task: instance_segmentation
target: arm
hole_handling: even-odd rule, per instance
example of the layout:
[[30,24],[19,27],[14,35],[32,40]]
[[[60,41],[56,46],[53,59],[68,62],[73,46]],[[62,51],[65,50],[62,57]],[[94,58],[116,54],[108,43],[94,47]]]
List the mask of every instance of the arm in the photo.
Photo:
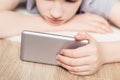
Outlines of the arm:
[[70,20],[66,25],[68,30],[70,31],[73,30],[71,31],[76,31],[80,32],[81,31],[90,32],[103,33],[101,34],[107,33],[111,33],[112,31],[111,27],[108,22],[107,20],[106,20],[101,16],[89,13],[85,13],[83,14],[79,14],[74,16],[73,19]]
[[19,4],[21,0],[0,0],[0,4],[1,2],[0,7],[0,38],[3,38],[16,35],[20,34],[23,30],[27,30],[40,31],[56,31],[57,29],[61,30],[60,29],[52,26],[53,25],[47,25],[49,24],[45,22],[41,17],[35,16],[31,16],[15,13],[17,12],[10,11],[14,9],[15,9],[18,4]]
[[36,16],[32,16],[20,14],[14,12],[8,11],[1,11],[0,14],[0,38],[3,38],[17,35],[19,34],[24,30],[38,31],[43,32],[54,31],[61,30],[64,28],[53,26],[54,25],[50,25],[46,22],[40,17]]
[[120,41],[116,42],[104,42],[100,43],[100,47],[102,55],[104,58],[104,63],[106,64],[107,63],[120,62],[120,47],[119,49],[120,45]]
[[[66,23],[61,25],[52,25],[48,23],[39,16],[31,16],[27,15],[19,14],[15,12],[9,11],[1,11],[0,14],[0,38],[3,38],[16,35],[20,34],[23,30],[27,30],[38,31],[42,32],[55,31],[65,31],[63,30],[70,31],[88,31],[95,32],[106,33],[112,31],[109,28],[108,24],[105,20],[100,17],[99,19],[99,17],[96,19],[97,16],[95,15],[90,14],[80,15],[76,15],[73,19]],[[101,22],[103,23],[105,24],[101,24]],[[105,27],[108,26],[108,28]],[[95,17],[94,19],[92,18]],[[87,17],[89,18],[86,18]],[[96,24],[95,22],[96,21]]]
[[19,4],[21,0],[0,0],[0,11],[3,10],[12,10]]
[[75,36],[76,40],[87,40],[85,39],[89,40],[89,44],[85,45],[86,46],[79,47],[75,49],[63,49],[57,57],[58,63],[59,64],[63,67],[67,69],[70,73],[78,75],[89,75],[93,74],[98,71],[103,64],[111,63],[116,62],[120,62],[120,52],[119,45],[120,47],[120,42],[96,42],[96,41],[93,37],[89,35],[84,33],[80,33],[80,34]]
[[117,1],[113,7],[109,15],[109,21],[115,25],[119,27],[120,27],[120,1]]
[[59,31],[57,30],[62,31],[64,30],[69,31],[85,31],[98,32],[103,33],[110,32],[110,29],[106,28],[107,25],[108,27],[108,22],[99,16],[90,14],[76,15],[72,18],[73,19],[64,24],[58,26],[57,24],[57,26],[53,25],[47,23],[47,21],[43,20],[44,19],[39,16],[31,16],[27,15],[19,14],[15,12],[11,11],[10,10],[15,8],[20,2],[20,0],[13,0],[6,2],[8,1],[2,0],[1,1],[1,3],[6,3],[5,5],[1,6],[0,7],[1,11],[0,12],[0,38],[3,38],[16,35],[20,34],[23,30],[28,30],[44,32],[47,31],[47,32],[50,31]]

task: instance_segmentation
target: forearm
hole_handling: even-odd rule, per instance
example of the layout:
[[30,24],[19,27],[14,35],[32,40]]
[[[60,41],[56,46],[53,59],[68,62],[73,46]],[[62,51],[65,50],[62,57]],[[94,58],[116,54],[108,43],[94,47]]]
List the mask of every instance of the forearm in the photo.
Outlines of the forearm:
[[120,27],[120,1],[117,1],[113,7],[109,15],[109,21],[118,27]]
[[6,38],[4,37],[14,36],[19,34],[24,30],[28,30],[37,31],[44,32],[53,31],[64,30],[63,27],[59,26],[57,26],[51,25],[44,21],[41,17],[37,16],[32,16],[20,14],[14,12],[6,11],[2,11],[4,12],[0,12],[0,38]]
[[3,10],[11,10],[15,9],[15,7],[22,1],[20,0],[0,0],[0,8],[1,12]]
[[117,42],[104,42],[100,43],[99,47],[100,45],[100,55],[101,53],[105,64],[107,63],[120,62],[120,42],[119,41]]

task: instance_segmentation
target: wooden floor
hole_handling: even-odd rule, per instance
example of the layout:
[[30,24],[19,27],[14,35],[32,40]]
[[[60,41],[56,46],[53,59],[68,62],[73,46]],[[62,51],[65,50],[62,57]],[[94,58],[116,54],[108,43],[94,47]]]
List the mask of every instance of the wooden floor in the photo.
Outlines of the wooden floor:
[[0,80],[120,80],[120,63],[108,64],[103,66],[98,73],[95,74],[90,76],[76,76],[69,73],[63,69],[59,67],[55,66],[40,64],[36,63],[26,62],[20,60],[20,43],[17,43],[13,42],[15,43],[5,40],[0,40]]

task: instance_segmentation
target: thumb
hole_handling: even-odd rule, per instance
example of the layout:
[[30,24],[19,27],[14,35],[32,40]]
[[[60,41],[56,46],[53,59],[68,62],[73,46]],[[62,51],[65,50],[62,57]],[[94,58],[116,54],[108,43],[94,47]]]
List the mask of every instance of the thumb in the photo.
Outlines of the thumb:
[[88,40],[88,44],[89,43],[92,44],[90,43],[95,43],[96,41],[92,36],[85,32],[79,32],[75,37],[76,40],[79,41],[84,40]]

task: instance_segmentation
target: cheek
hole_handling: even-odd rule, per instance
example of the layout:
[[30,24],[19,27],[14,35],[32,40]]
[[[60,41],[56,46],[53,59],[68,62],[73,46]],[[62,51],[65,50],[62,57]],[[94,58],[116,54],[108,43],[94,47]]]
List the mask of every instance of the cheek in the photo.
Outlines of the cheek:
[[70,19],[71,18],[75,15],[72,11],[71,13],[67,13],[64,15],[66,19]]
[[41,14],[45,14],[49,11],[51,4],[52,3],[49,3],[43,0],[36,0],[36,4],[38,9]]
[[49,7],[44,6],[40,5],[36,6],[38,7],[38,11],[39,11],[41,15],[45,15],[49,13]]
[[71,19],[69,18],[72,18],[75,14],[76,16],[76,11],[78,11],[70,8],[65,10],[64,9],[64,14],[65,18]]
[[65,16],[71,17],[75,15],[76,15],[77,10],[78,11],[80,4],[81,3],[73,4],[75,5],[71,4],[65,3],[67,4],[65,4],[63,9],[64,9]]

